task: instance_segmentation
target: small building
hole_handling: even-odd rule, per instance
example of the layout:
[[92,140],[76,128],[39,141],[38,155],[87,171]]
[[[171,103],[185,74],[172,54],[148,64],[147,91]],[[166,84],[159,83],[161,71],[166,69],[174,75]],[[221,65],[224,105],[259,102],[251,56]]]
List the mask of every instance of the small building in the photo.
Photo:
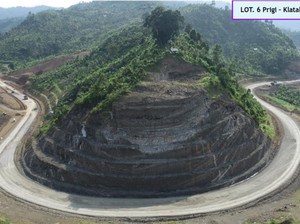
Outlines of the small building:
[[175,54],[179,53],[179,50],[176,48],[172,48],[174,47],[170,48],[170,52],[173,54]]

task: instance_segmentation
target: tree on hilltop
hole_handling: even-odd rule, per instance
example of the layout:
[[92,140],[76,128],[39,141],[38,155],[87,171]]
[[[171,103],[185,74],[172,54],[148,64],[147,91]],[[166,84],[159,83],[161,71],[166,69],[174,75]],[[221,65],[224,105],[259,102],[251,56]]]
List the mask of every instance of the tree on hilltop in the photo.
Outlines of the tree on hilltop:
[[174,11],[170,10],[166,10],[162,7],[161,6],[156,8],[152,11],[150,15],[145,18],[144,25],[145,27],[149,27],[152,31],[152,33],[158,44],[162,46],[166,44],[172,37],[172,36],[177,34],[182,26],[184,22],[184,18],[180,13],[178,10]]

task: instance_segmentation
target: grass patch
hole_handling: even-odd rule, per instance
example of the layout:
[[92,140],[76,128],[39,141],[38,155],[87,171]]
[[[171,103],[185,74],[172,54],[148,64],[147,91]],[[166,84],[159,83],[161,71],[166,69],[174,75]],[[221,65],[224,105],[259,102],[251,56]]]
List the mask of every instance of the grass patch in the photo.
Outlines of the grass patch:
[[12,224],[9,220],[1,216],[0,217],[0,224]]
[[266,134],[273,140],[274,140],[276,136],[276,132],[274,124],[273,124],[271,116],[268,113],[267,115],[267,121],[264,123],[260,124],[260,129]]
[[55,84],[54,82],[53,87],[53,92],[57,95],[61,95],[63,92],[59,87],[56,82]]
[[174,84],[179,87],[184,87],[194,89],[198,89],[202,87],[199,83],[195,82],[191,83],[177,82]]
[[204,88],[207,92],[209,96],[213,99],[217,99],[224,94],[224,90],[221,85],[219,78],[217,76],[210,74],[209,74],[203,78],[198,82],[200,86]]
[[48,97],[50,101],[50,103],[52,107],[55,106],[56,106],[56,100],[58,99],[57,95],[53,92],[50,92],[49,96]]
[[267,96],[268,100],[270,100],[270,101],[278,106],[283,109],[289,112],[291,112],[295,110],[299,110],[300,108],[285,101],[277,98],[273,96]]

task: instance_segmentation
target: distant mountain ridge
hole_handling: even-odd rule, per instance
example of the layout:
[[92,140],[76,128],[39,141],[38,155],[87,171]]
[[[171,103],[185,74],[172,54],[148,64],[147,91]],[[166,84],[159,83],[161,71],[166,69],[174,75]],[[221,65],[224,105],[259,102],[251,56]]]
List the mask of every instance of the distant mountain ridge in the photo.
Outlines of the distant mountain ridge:
[[5,8],[1,8],[0,6],[0,20],[5,19],[20,17],[26,17],[30,11],[32,13],[37,13],[43,11],[51,9],[59,9],[57,8],[52,7],[41,5],[43,6],[29,7],[19,7]]
[[96,1],[89,3],[83,3],[72,6],[67,9],[59,10],[49,10],[34,14],[28,15],[24,21],[18,26],[4,35],[0,36],[0,60],[17,60],[22,61],[34,59],[39,59],[57,54],[74,52],[78,50],[88,49],[94,46],[98,46],[103,36],[114,30],[130,24],[134,22],[141,22],[141,17],[146,13],[152,10],[158,3],[148,2],[101,2]]
[[0,33],[4,33],[7,32],[13,28],[17,26],[23,22],[29,13],[37,13],[48,10],[53,9],[58,9],[60,8],[56,8],[47,6],[37,6],[35,7],[19,7],[5,8],[1,8],[0,6]]
[[231,10],[214,7],[207,4],[190,5],[182,8],[180,10],[185,18],[186,23],[191,24],[197,32],[199,32],[208,43],[212,45],[217,44],[222,46],[225,56],[234,60],[239,70],[252,75],[260,75],[261,72],[268,74],[278,74],[285,69],[290,62],[296,59],[298,53],[292,40],[286,35],[270,21],[247,21],[231,20]]
[[12,18],[9,18],[0,20],[0,33],[3,33],[8,32],[8,31],[22,23],[24,21],[25,17],[16,17]]
[[211,1],[204,4],[199,4],[187,5],[181,2],[176,3],[156,2],[103,2],[96,1],[88,3],[81,3],[62,10],[49,10],[38,13],[31,13],[20,25],[3,35],[0,34],[0,60],[7,61],[11,61],[17,65],[31,61],[55,55],[66,54],[73,53],[77,51],[88,50],[100,45],[106,36],[116,31],[116,30],[134,23],[140,24],[145,16],[158,5],[163,5],[168,8],[178,9],[185,18],[185,22],[192,25],[196,31],[200,33],[203,38],[208,44],[212,46],[216,44],[221,45],[227,59],[236,62],[238,71],[252,75],[277,74],[284,70],[289,63],[297,58],[298,52],[292,40],[289,38],[272,23],[268,21],[235,21],[231,20],[230,4],[220,2],[216,2],[215,8],[211,6]]

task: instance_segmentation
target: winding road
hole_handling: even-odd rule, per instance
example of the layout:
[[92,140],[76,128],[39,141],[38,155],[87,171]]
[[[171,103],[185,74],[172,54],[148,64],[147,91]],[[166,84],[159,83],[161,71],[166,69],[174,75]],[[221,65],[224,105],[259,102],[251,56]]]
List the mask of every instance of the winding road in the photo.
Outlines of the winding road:
[[[56,191],[39,184],[20,174],[14,163],[14,153],[23,136],[27,133],[37,116],[37,111],[33,110],[36,106],[35,102],[31,99],[23,101],[27,107],[27,111],[23,118],[16,127],[0,146],[0,187],[13,196],[31,203],[57,210],[73,213],[92,216],[115,217],[160,217],[181,216],[213,212],[229,209],[244,205],[266,196],[289,182],[299,166],[300,158],[300,131],[299,127],[293,119],[281,110],[259,99],[257,99],[265,108],[273,112],[282,124],[285,134],[278,152],[271,164],[258,174],[244,181],[223,189],[208,192],[192,196],[187,196],[156,199],[132,199],[100,198],[74,195]],[[252,90],[257,87],[270,83],[264,82],[252,84],[245,87]],[[15,96],[22,100],[23,95],[19,92],[15,90]],[[11,88],[1,81],[0,86]],[[290,81],[295,82],[300,80]]]

